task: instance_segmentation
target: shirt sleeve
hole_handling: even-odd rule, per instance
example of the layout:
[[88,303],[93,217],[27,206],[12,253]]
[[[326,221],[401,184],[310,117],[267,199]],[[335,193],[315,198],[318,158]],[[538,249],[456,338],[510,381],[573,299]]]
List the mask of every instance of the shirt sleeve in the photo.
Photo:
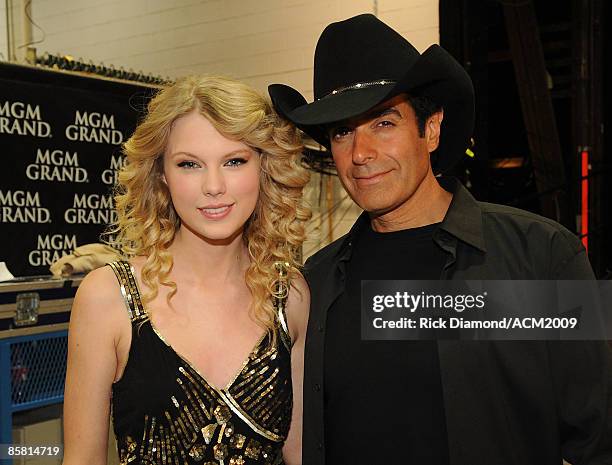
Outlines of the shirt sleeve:
[[595,465],[612,464],[612,413],[610,409],[612,400],[611,395],[612,375],[610,350],[607,343],[599,341],[551,341],[548,345],[552,373],[560,424],[561,450],[563,458],[574,465]]
[[[548,346],[557,406],[559,414],[561,441],[561,450],[563,458],[574,465],[597,465],[612,464],[612,359],[609,344],[604,341],[550,341]],[[596,280],[585,249],[575,236],[560,235],[552,246],[557,257],[553,257],[551,271],[555,280]]]

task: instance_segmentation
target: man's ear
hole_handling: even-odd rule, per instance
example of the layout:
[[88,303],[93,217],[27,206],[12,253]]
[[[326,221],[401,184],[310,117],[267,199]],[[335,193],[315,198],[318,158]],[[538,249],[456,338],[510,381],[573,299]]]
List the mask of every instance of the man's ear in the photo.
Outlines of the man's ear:
[[427,120],[425,130],[425,136],[427,144],[428,152],[430,153],[437,149],[439,144],[441,132],[441,126],[443,119],[443,109],[431,115]]

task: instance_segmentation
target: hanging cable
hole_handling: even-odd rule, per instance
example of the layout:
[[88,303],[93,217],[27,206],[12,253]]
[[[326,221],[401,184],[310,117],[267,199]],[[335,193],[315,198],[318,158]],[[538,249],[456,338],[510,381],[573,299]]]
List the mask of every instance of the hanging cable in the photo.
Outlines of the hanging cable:
[[[322,212],[317,215],[313,216],[310,221],[312,225],[315,221],[323,220],[327,219],[327,216],[333,214],[341,205],[348,197],[348,194],[345,194],[342,198],[337,201],[329,210]],[[307,235],[315,231],[319,226],[315,226],[311,229],[306,231],[306,235]]]
[[[332,227],[332,232],[335,231],[344,218],[351,209],[353,204],[349,203],[346,207],[342,214],[334,220],[334,223]],[[304,253],[304,256],[308,256],[317,251],[320,247],[319,243],[316,246],[312,247]],[[336,207],[334,210],[338,208],[348,197],[346,194],[335,206]],[[328,213],[331,215],[333,212]]]
[[32,19],[30,8],[31,10],[32,0],[28,0],[24,6],[24,13],[26,17],[30,24],[36,27],[42,34],[42,38],[38,40],[32,40],[17,47],[19,49],[41,43],[46,39],[46,34],[44,30]]

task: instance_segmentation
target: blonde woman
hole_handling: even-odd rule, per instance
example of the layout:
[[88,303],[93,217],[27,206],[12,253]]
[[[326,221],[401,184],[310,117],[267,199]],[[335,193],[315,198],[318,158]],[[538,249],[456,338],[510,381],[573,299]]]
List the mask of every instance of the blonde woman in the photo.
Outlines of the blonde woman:
[[84,279],[75,298],[69,330],[69,349],[65,399],[65,465],[105,465],[110,414],[122,464],[244,464],[301,463],[301,424],[303,351],[310,294],[298,268],[297,255],[304,237],[304,222],[309,216],[300,199],[308,174],[300,165],[301,144],[297,132],[274,113],[268,101],[244,84],[218,77],[190,77],[162,91],[150,102],[147,115],[123,148],[128,162],[120,174],[116,205],[119,219],[115,229],[116,241],[128,259],[96,270]]

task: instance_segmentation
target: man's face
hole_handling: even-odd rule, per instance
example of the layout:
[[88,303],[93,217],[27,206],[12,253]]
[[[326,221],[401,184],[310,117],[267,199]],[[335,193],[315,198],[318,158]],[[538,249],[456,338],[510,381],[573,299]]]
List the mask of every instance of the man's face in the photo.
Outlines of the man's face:
[[424,137],[420,137],[414,111],[404,96],[400,95],[383,103],[365,114],[339,123],[332,126],[329,133],[332,153],[340,180],[352,199],[363,209],[376,216],[382,215],[400,207],[411,198],[426,177],[432,175],[429,154],[438,146],[442,116],[442,112],[434,114],[427,120]]

